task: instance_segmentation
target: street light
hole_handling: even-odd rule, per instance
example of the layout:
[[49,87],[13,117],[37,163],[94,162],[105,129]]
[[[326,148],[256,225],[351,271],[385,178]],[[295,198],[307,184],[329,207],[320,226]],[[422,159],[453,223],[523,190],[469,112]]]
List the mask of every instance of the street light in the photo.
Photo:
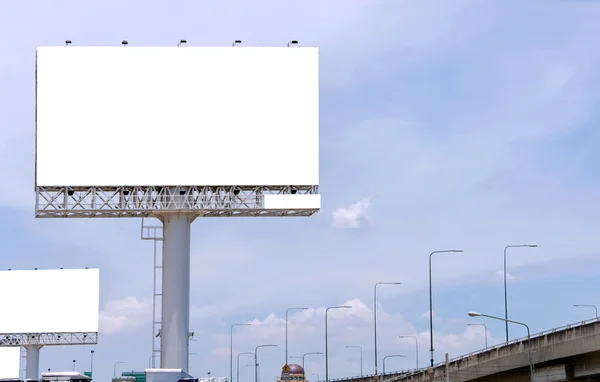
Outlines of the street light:
[[530,331],[529,327],[525,324],[520,322],[509,320],[476,312],[471,311],[467,314],[471,317],[485,317],[494,319],[508,322],[524,326],[527,329],[528,347],[529,364],[530,370],[530,381],[533,382],[534,380],[534,373],[532,353],[531,344]]
[[461,249],[452,249],[450,250],[443,250],[433,251],[429,256],[429,295],[430,309],[429,313],[430,325],[430,340],[431,368],[434,364],[434,351],[433,328],[433,321],[432,314],[433,316],[432,297],[432,255],[440,253],[458,253],[464,251]]
[[373,310],[374,314],[374,340],[375,348],[374,346],[375,368],[375,374],[377,374],[378,359],[377,350],[377,286],[380,285],[399,285],[402,283],[398,282],[379,282],[375,284],[374,289],[374,306]]
[[347,309],[352,308],[352,306],[344,305],[340,306],[334,306],[326,308],[325,319],[325,373],[325,382],[329,382],[328,375],[328,314],[329,310],[334,309]]
[[305,366],[305,356],[308,355],[321,355],[324,353],[320,352],[310,352],[308,353],[304,353],[302,357],[302,366],[303,370]]
[[90,369],[90,373],[93,377],[93,364],[94,350],[92,350],[90,351],[91,357]]
[[286,357],[285,364],[288,364],[288,312],[292,310],[308,310],[308,308],[287,308],[285,314],[285,355]]
[[416,362],[416,368],[418,371],[419,367],[419,357],[418,342],[418,338],[417,336],[405,335],[400,335],[399,338],[412,338],[415,340],[415,344]]
[[239,382],[239,365],[240,355],[252,355],[255,353],[249,352],[242,352],[237,355],[236,373],[236,382]]
[[478,324],[465,324],[468,326],[482,326],[484,327],[485,343],[485,348],[487,351],[488,346],[487,337],[487,326],[485,324],[481,324],[477,323]]
[[239,324],[235,324],[231,325],[230,332],[230,380],[228,381],[232,382],[233,378],[232,370],[233,364],[233,328],[237,326],[251,326],[251,324],[247,323],[241,323]]
[[579,304],[575,304],[574,307],[593,307],[595,310],[595,317],[598,318],[598,310],[596,306],[594,305]]
[[71,361],[73,362],[73,373],[75,371],[76,365],[75,367],[76,363],[76,360]]
[[402,357],[406,357],[406,355],[388,355],[383,358],[383,375],[385,375],[385,361],[387,358]]
[[311,375],[316,375],[317,377],[317,382],[321,381],[320,380],[320,378],[319,374],[315,373],[311,373]]
[[358,348],[360,351],[360,368],[361,378],[363,375],[363,351],[361,346],[355,345],[350,345],[348,346],[344,346],[347,348]]
[[257,353],[259,348],[266,347],[275,347],[279,345],[268,344],[264,344],[266,345],[260,345],[256,346],[254,354],[254,364],[255,377],[254,382],[257,382],[258,378],[258,374],[257,369],[258,364]]
[[117,364],[125,364],[128,362],[119,361],[117,362],[115,362],[113,366],[113,375],[115,379],[116,377],[116,368]]
[[505,318],[506,338],[506,342],[509,342],[508,315],[507,291],[507,272],[506,257],[508,248],[520,248],[527,247],[534,248],[538,246],[534,244],[522,244],[520,245],[509,245],[504,248],[504,284],[505,306]]

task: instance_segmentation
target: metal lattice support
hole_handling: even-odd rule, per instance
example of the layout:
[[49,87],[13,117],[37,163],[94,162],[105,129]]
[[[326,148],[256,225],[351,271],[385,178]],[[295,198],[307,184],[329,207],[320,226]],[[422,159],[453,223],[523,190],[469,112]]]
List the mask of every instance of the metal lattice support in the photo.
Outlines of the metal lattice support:
[[154,260],[153,275],[153,304],[152,327],[152,349],[150,363],[149,367],[155,368],[156,362],[156,358],[160,357],[160,332],[162,323],[160,319],[160,313],[157,309],[157,300],[162,297],[162,289],[158,283],[157,285],[157,272],[162,269],[162,251],[159,259],[157,242],[163,242],[163,225],[158,226],[146,225],[143,217],[142,219],[141,228],[141,240],[153,240],[153,256]]
[[93,187],[36,187],[36,218],[43,218],[134,217],[148,217],[163,211],[197,212],[198,217],[230,217],[234,216],[247,217],[272,216],[309,216],[315,213],[317,209],[299,210],[264,210],[264,195],[299,194],[318,194],[318,186],[229,186],[225,187],[209,186],[202,187],[196,186],[187,187],[155,186]]
[[85,332],[72,333],[66,332],[68,333],[26,333],[6,334],[0,333],[0,347],[24,346],[29,345],[40,345],[44,346],[55,345],[90,345],[97,344],[98,338],[98,332]]

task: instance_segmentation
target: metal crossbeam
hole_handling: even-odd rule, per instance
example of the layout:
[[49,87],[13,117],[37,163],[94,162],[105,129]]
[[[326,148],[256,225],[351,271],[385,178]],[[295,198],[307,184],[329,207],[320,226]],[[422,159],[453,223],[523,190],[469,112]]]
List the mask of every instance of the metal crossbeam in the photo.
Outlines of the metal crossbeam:
[[0,333],[0,347],[8,347],[32,345],[41,345],[45,346],[54,345],[84,345],[97,344],[98,340],[98,332],[80,332],[72,333],[66,332],[68,333],[18,333],[6,334]]
[[310,216],[319,210],[314,209],[298,210],[264,210],[264,195],[299,194],[318,194],[318,186],[230,186],[224,187],[210,186],[174,187],[168,186],[92,187],[41,187],[36,187],[36,217],[40,218],[137,217],[148,217],[163,211],[197,212],[199,217],[233,217]]

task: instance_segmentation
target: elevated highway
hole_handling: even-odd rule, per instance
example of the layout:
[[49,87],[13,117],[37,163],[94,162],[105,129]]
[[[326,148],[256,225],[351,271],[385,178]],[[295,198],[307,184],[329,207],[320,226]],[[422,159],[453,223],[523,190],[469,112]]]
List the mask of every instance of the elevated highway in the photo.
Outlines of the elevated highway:
[[[462,382],[468,381],[489,382],[509,381],[514,382],[529,382],[528,339],[524,337],[454,358],[428,368],[398,373],[390,373],[383,375],[373,375],[330,380],[334,382],[422,382],[439,381]],[[531,340],[535,374],[535,382],[551,382],[581,380],[600,380],[600,319],[593,319],[553,329],[532,335]]]

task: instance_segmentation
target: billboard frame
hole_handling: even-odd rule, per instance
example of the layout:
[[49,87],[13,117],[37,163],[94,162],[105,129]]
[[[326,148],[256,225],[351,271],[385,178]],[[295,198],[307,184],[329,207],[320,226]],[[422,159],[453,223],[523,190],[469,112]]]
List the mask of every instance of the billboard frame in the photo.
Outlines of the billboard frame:
[[44,346],[55,345],[93,345],[98,343],[98,332],[50,332],[48,333],[0,333],[0,347],[16,347],[34,345],[40,345]]
[[318,195],[318,186],[291,186],[126,186],[104,187],[91,186],[87,187],[36,187],[36,218],[101,218],[130,217],[150,217],[166,212],[189,212],[197,214],[197,217],[271,217],[294,216],[310,216],[319,211],[319,208],[309,209],[292,209],[272,210],[264,208],[264,195]]
[[[287,180],[279,185],[259,184],[240,185],[198,184],[167,185],[155,184],[121,185],[59,184],[55,186],[43,186],[37,184],[37,123],[36,119],[36,141],[35,218],[94,218],[155,217],[163,223],[162,246],[161,330],[164,326],[170,330],[161,331],[160,344],[160,368],[180,369],[187,373],[189,364],[190,248],[192,222],[199,217],[308,217],[319,211],[321,207],[317,177],[316,184],[292,184],[303,180]],[[299,43],[292,39],[287,48]]]

